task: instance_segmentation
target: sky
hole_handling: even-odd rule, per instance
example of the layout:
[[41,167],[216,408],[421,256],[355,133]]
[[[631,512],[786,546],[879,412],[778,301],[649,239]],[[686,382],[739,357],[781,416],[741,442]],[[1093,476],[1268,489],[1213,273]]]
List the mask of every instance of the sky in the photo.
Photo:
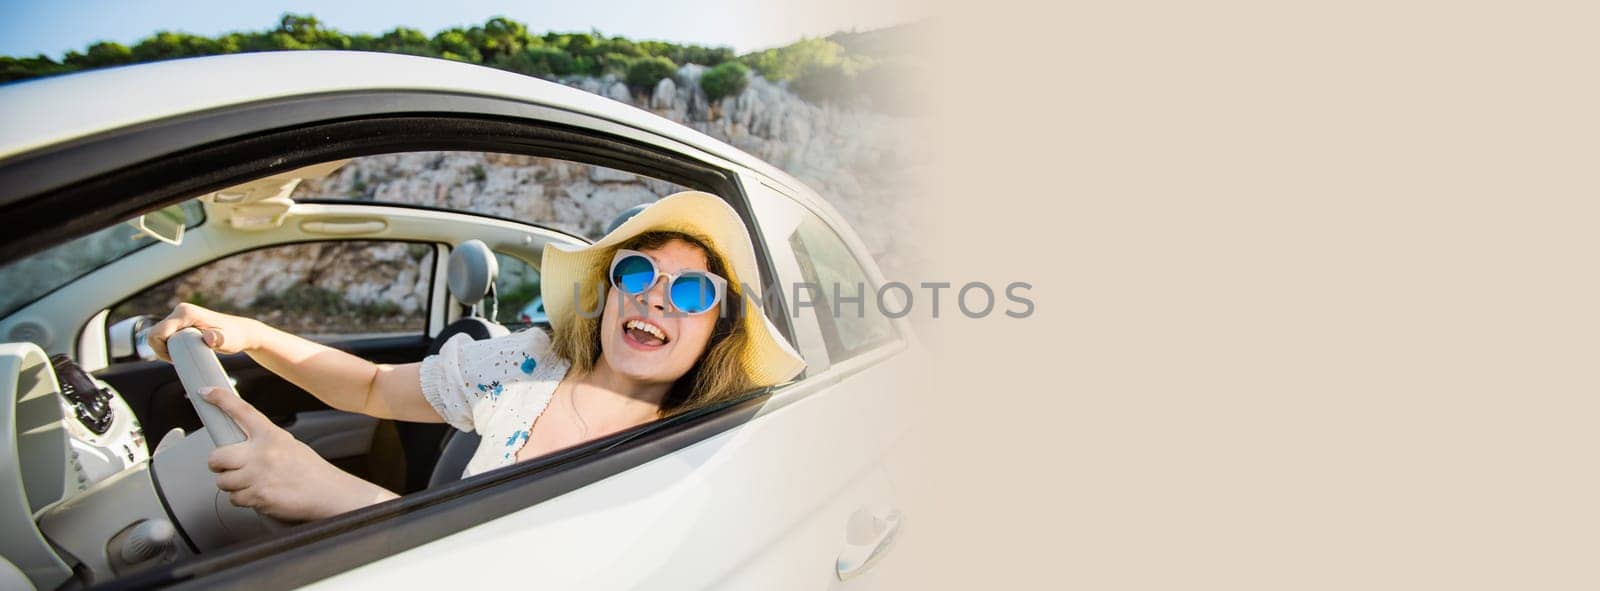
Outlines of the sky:
[[637,40],[658,40],[734,48],[738,53],[784,45],[808,36],[815,37],[843,30],[868,30],[917,20],[929,15],[922,0],[659,0],[651,1],[581,0],[435,0],[427,3],[402,0],[303,0],[272,2],[213,0],[0,0],[0,55],[30,57],[41,53],[54,58],[104,39],[130,45],[160,29],[212,36],[232,31],[272,29],[284,12],[314,15],[328,27],[348,33],[378,33],[403,25],[431,34],[445,28],[480,24],[494,16],[504,16],[526,24],[532,32],[592,30]]

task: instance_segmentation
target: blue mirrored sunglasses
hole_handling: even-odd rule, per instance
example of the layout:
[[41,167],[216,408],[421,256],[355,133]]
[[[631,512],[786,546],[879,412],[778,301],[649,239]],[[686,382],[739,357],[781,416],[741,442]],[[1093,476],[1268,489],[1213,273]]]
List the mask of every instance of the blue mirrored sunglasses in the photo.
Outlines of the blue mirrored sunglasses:
[[725,295],[727,280],[709,271],[687,270],[672,274],[662,273],[652,258],[641,252],[620,248],[613,257],[609,275],[612,286],[628,295],[639,295],[650,289],[662,277],[667,277],[667,297],[674,309],[687,314],[699,314],[715,308]]

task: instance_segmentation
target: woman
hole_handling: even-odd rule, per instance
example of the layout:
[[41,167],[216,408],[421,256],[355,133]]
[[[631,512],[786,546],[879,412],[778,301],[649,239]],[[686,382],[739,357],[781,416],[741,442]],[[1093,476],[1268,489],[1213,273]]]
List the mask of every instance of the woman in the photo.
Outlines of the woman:
[[[182,327],[197,327],[210,347],[224,353],[245,352],[260,364],[337,409],[388,419],[448,423],[462,430],[479,432],[483,437],[464,474],[473,475],[795,377],[805,364],[759,311],[743,312],[748,301],[761,302],[753,246],[738,215],[717,196],[694,191],[671,195],[649,206],[592,246],[572,249],[547,244],[541,257],[542,292],[553,335],[536,328],[478,342],[460,334],[422,362],[399,365],[376,364],[247,319],[184,304],[150,330],[149,342],[161,358],[169,359],[165,341]],[[230,492],[231,501],[283,520],[314,520],[396,497],[394,493],[355,477],[328,463],[241,399],[215,390],[204,394],[248,432],[249,441],[216,449],[208,459],[220,489]]]

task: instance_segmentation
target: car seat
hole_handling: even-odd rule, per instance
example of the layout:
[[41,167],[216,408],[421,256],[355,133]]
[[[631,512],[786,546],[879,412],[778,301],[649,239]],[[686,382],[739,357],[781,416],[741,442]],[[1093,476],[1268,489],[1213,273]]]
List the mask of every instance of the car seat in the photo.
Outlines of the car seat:
[[[498,273],[498,263],[492,251],[481,241],[474,239],[458,244],[450,256],[447,279],[449,290],[453,297],[467,308],[462,317],[448,325],[436,336],[430,345],[427,354],[436,354],[446,341],[457,334],[467,334],[475,341],[509,334],[509,330],[492,319],[498,309],[495,294],[495,283]],[[487,309],[487,317],[482,313]]]
[[[426,355],[436,355],[446,342],[456,335],[465,334],[475,341],[508,335],[510,330],[492,320],[496,309],[494,284],[498,273],[498,266],[494,254],[482,241],[474,239],[459,243],[453,250],[448,263],[447,280],[450,293],[465,309],[462,317],[446,326],[429,344]],[[445,444],[458,431],[445,424],[396,421],[406,460],[406,488],[409,493],[429,486]]]

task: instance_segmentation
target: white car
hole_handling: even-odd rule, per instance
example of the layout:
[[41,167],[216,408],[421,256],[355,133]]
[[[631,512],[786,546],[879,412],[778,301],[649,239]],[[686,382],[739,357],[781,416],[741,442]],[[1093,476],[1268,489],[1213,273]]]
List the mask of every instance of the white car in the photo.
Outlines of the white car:
[[[896,506],[894,458],[925,369],[909,324],[878,313],[877,288],[886,283],[860,241],[826,202],[796,179],[728,145],[640,109],[548,81],[444,60],[353,52],[288,52],[232,55],[153,63],[0,86],[0,414],[0,588],[154,587],[235,588],[456,588],[845,589],[868,586],[895,566],[889,551],[905,518]],[[651,191],[682,187],[714,192],[740,212],[755,240],[764,283],[785,294],[764,310],[809,364],[796,381],[464,480],[441,454],[446,426],[393,423],[334,411],[241,355],[221,357],[240,394],[340,467],[405,493],[402,498],[325,520],[291,526],[263,522],[220,500],[203,466],[210,444],[171,364],[152,359],[137,338],[139,325],[183,299],[238,309],[378,362],[417,362],[449,327],[515,317],[529,299],[493,311],[486,285],[453,293],[445,280],[474,238],[493,251],[502,280],[531,286],[545,243],[591,241],[607,220]],[[793,284],[844,285],[846,300],[794,298]],[[588,179],[534,174],[533,170],[590,171]],[[467,194],[511,196],[489,204],[459,202]]]

